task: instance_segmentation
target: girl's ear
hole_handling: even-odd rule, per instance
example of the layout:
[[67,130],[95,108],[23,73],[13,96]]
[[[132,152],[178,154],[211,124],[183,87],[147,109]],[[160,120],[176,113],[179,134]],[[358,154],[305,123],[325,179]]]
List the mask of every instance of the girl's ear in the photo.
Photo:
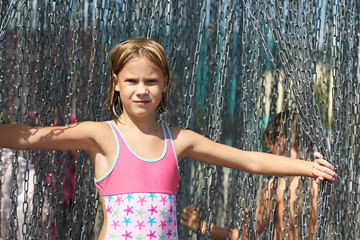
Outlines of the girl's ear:
[[119,91],[120,89],[118,85],[118,78],[117,77],[113,72],[112,77],[112,83],[115,91]]

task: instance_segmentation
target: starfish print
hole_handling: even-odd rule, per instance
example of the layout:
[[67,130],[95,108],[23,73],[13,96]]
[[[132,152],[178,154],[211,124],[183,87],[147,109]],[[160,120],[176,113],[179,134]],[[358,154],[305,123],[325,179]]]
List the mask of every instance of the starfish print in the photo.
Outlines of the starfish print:
[[173,214],[174,211],[172,205],[169,210],[170,214]]
[[113,220],[113,224],[111,226],[115,227],[114,228],[115,231],[117,227],[120,227],[119,221],[117,221]]
[[127,206],[127,207],[128,208],[123,211],[127,212],[127,217],[129,214],[130,213],[134,213],[132,210],[133,206],[131,207]]
[[121,235],[125,237],[125,240],[129,239],[127,238],[132,238],[131,233],[133,232],[127,232],[126,230],[125,234]]
[[110,232],[109,234],[109,239],[113,239],[113,240],[117,239],[118,235],[117,237],[116,233],[111,234]]
[[115,211],[114,209],[113,216],[116,217],[117,217],[120,212],[119,212],[117,208]]
[[149,221],[146,223],[150,223],[151,228],[153,224],[156,223],[155,218],[156,217],[152,218],[149,217]]
[[113,213],[111,211],[111,207],[109,205],[106,210],[107,210],[107,213]]
[[152,238],[156,238],[155,233],[157,231],[152,232],[150,229],[150,233],[147,235],[146,236],[150,237],[150,240],[152,240]]
[[141,236],[143,235],[140,234],[139,236],[135,236],[136,240],[143,240],[145,238]]
[[172,217],[169,217],[168,221],[167,221],[169,225],[173,222]]
[[159,240],[164,240],[164,236],[165,237],[162,233],[161,235],[157,235],[159,236]]
[[123,196],[117,196],[116,202],[118,205],[119,206],[121,202],[125,201],[123,200],[122,199]]
[[168,236],[169,239],[172,235],[172,233],[170,229],[166,235]]
[[165,221],[160,220],[161,223],[160,223],[159,227],[163,228],[161,229],[164,230],[165,225],[166,227]]
[[137,213],[136,216],[141,216],[139,217],[143,218],[143,214],[146,213],[142,210],[144,209],[139,209],[141,210],[136,210]]
[[144,197],[140,197],[139,195],[139,201],[136,202],[139,203],[140,201],[141,207],[143,207],[144,202],[148,202],[145,200],[145,195]]
[[121,223],[125,223],[126,225],[127,228],[128,226],[129,225],[127,224],[132,223],[131,220],[131,218],[128,218],[124,217],[124,221]]
[[171,203],[173,199],[173,195],[172,194],[168,194],[168,199],[170,200],[170,204]]
[[158,213],[157,209],[156,211],[157,206],[154,207],[152,204],[150,209],[147,210],[151,212],[151,215],[155,214],[153,213]]
[[176,238],[177,233],[175,232],[173,232],[173,236]]
[[155,197],[156,198],[158,197],[154,195],[156,194],[154,193],[149,193],[151,194],[147,197],[152,199],[150,200],[153,202]]
[[134,198],[132,193],[127,194],[127,197],[126,197],[128,200],[130,204],[131,199],[135,199]]
[[161,198],[160,202],[163,202],[164,207],[167,201],[165,196],[161,196]]
[[162,210],[158,210],[160,211],[160,215],[165,218],[165,215],[168,213],[164,210],[166,209]]
[[113,196],[108,196],[108,198],[109,204],[113,198]]
[[139,231],[141,231],[141,228],[146,226],[144,224],[143,225],[144,221],[140,222],[141,221],[137,221],[138,224],[134,227],[139,227]]

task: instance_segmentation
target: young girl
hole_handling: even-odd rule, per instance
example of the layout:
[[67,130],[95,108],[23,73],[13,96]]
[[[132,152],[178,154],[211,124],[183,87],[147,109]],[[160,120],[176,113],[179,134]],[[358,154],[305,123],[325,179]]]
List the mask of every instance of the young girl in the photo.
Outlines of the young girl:
[[95,173],[95,184],[99,191],[104,211],[104,224],[98,239],[177,239],[176,201],[175,197],[179,179],[178,162],[185,158],[190,158],[210,164],[223,166],[258,174],[275,175],[297,175],[313,177],[319,184],[325,179],[334,181],[337,176],[332,165],[320,157],[313,162],[297,160],[288,161],[288,158],[259,152],[248,152],[214,142],[192,131],[161,125],[156,119],[156,115],[166,110],[167,95],[171,78],[165,52],[161,45],[151,40],[138,38],[124,41],[113,48],[109,54],[110,74],[110,83],[106,104],[116,118],[107,122],[79,122],[67,126],[45,127],[31,127],[20,125],[0,126],[0,147],[23,149],[85,150],[90,157]]

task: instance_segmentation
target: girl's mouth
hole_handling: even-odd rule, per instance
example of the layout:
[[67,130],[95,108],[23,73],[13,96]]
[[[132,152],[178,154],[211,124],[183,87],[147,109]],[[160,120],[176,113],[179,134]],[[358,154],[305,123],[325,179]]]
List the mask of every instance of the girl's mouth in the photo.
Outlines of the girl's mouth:
[[133,101],[138,105],[144,105],[150,102],[149,100],[147,101],[143,100],[141,101]]

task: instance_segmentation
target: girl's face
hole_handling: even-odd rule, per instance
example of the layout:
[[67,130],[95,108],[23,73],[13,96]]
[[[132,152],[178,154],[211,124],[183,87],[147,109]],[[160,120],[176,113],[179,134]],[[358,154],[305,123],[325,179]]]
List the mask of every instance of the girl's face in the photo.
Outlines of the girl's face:
[[116,77],[114,75],[114,89],[119,92],[122,103],[123,113],[138,117],[154,116],[162,98],[163,94],[165,94],[167,88],[166,77],[162,72],[162,71],[150,64],[146,58],[139,57],[132,60],[126,64]]

